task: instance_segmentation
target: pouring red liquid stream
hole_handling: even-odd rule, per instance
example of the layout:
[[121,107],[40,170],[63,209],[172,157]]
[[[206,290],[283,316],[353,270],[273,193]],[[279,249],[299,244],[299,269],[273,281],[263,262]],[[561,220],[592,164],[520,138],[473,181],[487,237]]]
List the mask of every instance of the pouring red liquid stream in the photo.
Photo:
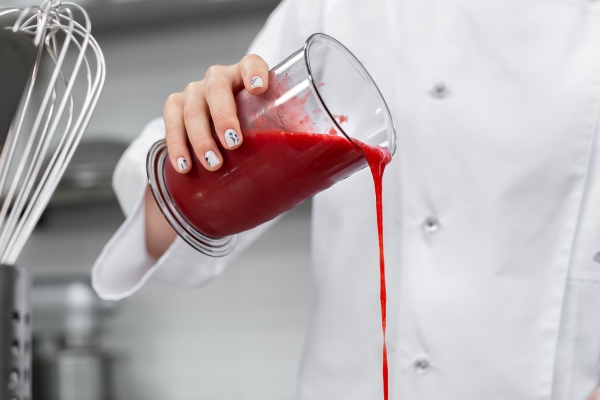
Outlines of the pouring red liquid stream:
[[367,145],[357,140],[354,140],[361,148],[366,158],[372,174],[375,188],[378,235],[380,266],[380,298],[383,339],[382,360],[382,370],[383,380],[384,400],[388,400],[389,391],[388,378],[387,345],[386,347],[386,326],[387,318],[386,314],[387,306],[387,300],[385,274],[384,239],[383,228],[382,181],[385,168],[391,161],[392,156],[388,149]]
[[216,238],[243,232],[271,219],[369,164],[375,186],[380,264],[380,294],[383,340],[382,364],[384,400],[388,400],[388,372],[386,338],[386,295],[382,203],[382,179],[385,167],[392,159],[391,153],[386,148],[368,145],[353,138],[354,143],[339,135],[297,132],[291,133],[278,130],[261,130],[257,131],[244,131],[244,144],[234,151],[224,150],[216,140],[225,159],[223,167],[215,172],[206,171],[191,150],[193,161],[191,171],[186,174],[178,174],[169,163],[165,163],[165,176],[171,197],[188,222],[205,235]]

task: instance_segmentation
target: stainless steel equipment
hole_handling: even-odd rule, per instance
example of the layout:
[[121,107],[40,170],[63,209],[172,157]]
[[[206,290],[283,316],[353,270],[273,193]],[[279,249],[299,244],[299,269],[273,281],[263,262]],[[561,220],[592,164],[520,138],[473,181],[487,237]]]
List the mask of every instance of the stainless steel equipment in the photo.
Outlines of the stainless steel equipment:
[[33,397],[37,400],[108,400],[113,398],[112,387],[113,366],[116,361],[116,357],[102,346],[102,339],[105,320],[115,311],[116,303],[99,299],[92,288],[89,277],[70,274],[63,274],[44,277],[34,277],[31,306],[35,319],[32,350],[33,364]]
[[27,294],[29,290],[29,278],[26,269],[10,266],[0,266],[0,325],[0,399],[4,400],[23,399],[29,399],[31,379],[31,321]]
[[[90,33],[90,22],[84,10],[77,4],[46,0],[40,7],[0,7],[0,82],[3,86],[0,91],[0,143],[2,150],[0,159],[0,400],[30,399],[30,346],[31,340],[28,301],[28,278],[25,270],[14,266],[20,252],[53,193],[90,119],[104,82],[105,64],[100,48]],[[75,15],[81,15],[82,23],[76,20]]]

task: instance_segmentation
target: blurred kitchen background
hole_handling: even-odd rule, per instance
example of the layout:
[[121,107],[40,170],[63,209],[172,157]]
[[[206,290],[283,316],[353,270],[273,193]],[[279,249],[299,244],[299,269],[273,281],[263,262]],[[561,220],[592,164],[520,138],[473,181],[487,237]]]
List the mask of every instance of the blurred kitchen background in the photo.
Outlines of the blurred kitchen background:
[[[149,120],[161,115],[163,102],[170,93],[182,90],[187,83],[201,78],[211,64],[231,64],[240,59],[278,1],[272,0],[88,0],[77,2],[84,6],[92,18],[93,32],[105,55],[107,67],[106,85],[88,129],[62,183],[21,255],[18,264],[29,268],[33,275],[32,303],[34,340],[34,400],[176,400],[291,399],[295,390],[299,365],[314,294],[309,267],[309,202],[290,212],[216,280],[201,288],[190,290],[150,282],[132,297],[117,303],[100,301],[89,288],[89,270],[105,244],[124,220],[110,187],[110,177],[119,156]],[[37,5],[27,0],[2,0],[3,5]]]

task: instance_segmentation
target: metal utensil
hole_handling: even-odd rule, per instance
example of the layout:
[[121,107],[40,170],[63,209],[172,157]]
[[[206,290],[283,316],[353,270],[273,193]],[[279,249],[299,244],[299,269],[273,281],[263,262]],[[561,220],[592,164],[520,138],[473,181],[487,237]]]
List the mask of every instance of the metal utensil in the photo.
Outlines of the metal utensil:
[[[44,2],[41,7],[19,8],[0,8],[0,21],[12,15],[17,18],[11,28],[12,32],[31,37],[38,50],[36,61],[21,109],[14,120],[0,157],[0,193],[4,196],[0,212],[0,263],[13,265],[61,177],[89,121],[99,96],[105,78],[105,62],[98,44],[90,34],[90,22],[84,10],[78,5],[53,0]],[[53,64],[47,83],[40,77],[43,65],[49,61]],[[73,17],[73,9],[82,14],[86,25],[79,24]],[[41,102],[38,107],[32,99],[38,91],[41,95]]]
[[[31,335],[28,299],[29,279],[25,269],[13,266],[55,189],[87,126],[100,94],[105,78],[105,62],[98,44],[90,34],[91,24],[85,10],[76,4],[46,0],[38,7],[0,7],[0,61],[2,109],[0,109],[0,144],[2,148],[0,161],[0,399],[29,399],[31,391],[30,380],[31,360],[30,349]],[[75,15],[81,15],[83,23],[76,21]]]
[[31,369],[31,331],[29,305],[29,276],[25,269],[12,266],[0,266],[0,399],[7,400],[28,398],[30,391]]

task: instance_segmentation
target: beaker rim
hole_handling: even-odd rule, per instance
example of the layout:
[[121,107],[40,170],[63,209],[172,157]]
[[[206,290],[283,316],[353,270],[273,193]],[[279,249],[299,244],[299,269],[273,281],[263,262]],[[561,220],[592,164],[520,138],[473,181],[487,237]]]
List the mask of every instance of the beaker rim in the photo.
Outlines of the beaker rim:
[[390,151],[393,157],[396,149],[396,134],[395,125],[388,106],[379,88],[372,77],[364,66],[350,50],[336,39],[324,33],[313,33],[305,42],[303,50],[306,69],[310,88],[322,109],[326,111],[335,129],[341,134],[349,140],[352,141],[351,137],[340,125],[327,106],[320,93],[318,85],[314,80],[309,55],[312,45],[319,42],[324,42],[331,45],[342,53],[351,64],[369,84],[381,106],[388,129],[388,137],[387,144],[383,145]]

